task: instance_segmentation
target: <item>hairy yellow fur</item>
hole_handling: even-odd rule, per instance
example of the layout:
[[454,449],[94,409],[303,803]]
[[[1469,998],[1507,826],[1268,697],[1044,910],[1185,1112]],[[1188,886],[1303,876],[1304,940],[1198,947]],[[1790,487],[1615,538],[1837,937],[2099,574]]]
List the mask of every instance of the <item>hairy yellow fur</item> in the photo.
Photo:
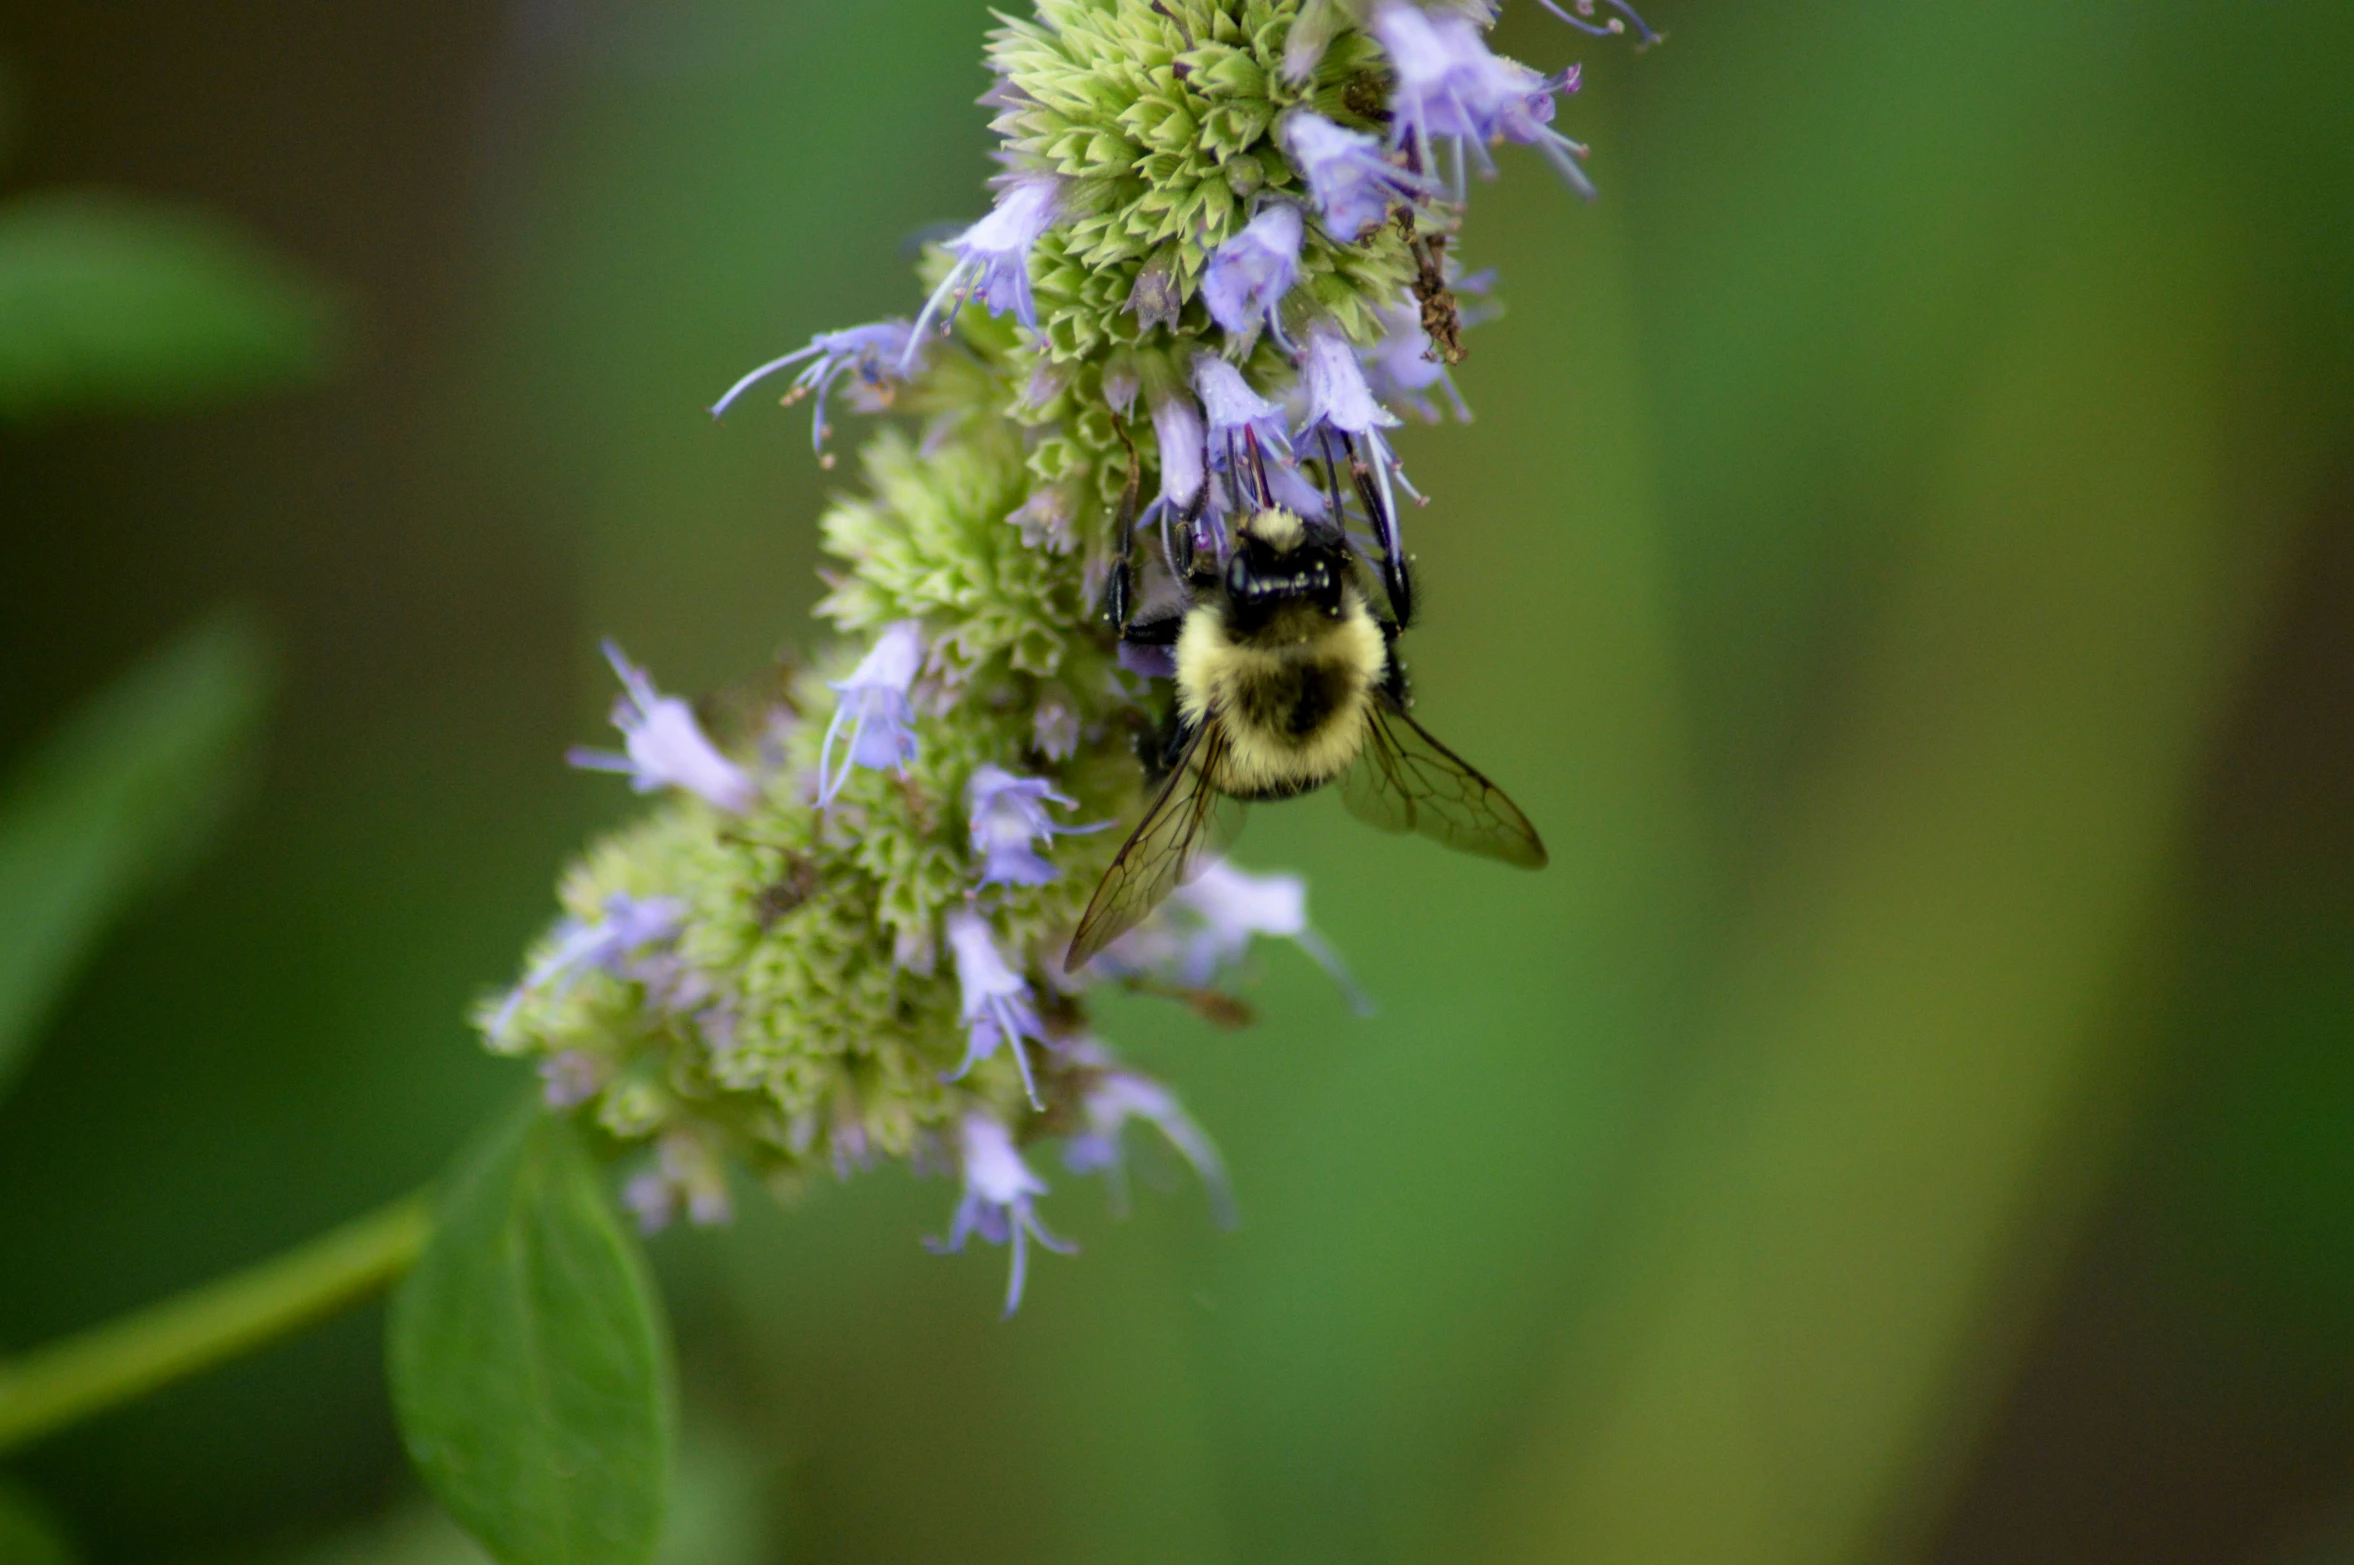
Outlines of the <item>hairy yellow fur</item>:
[[[1353,761],[1364,743],[1370,701],[1386,670],[1387,654],[1382,631],[1361,594],[1352,586],[1344,590],[1342,613],[1335,619],[1303,603],[1245,639],[1230,635],[1219,608],[1205,603],[1188,612],[1176,649],[1179,709],[1188,724],[1218,723],[1225,740],[1219,774],[1207,780],[1219,791],[1244,798],[1300,792],[1331,780]],[[1323,681],[1332,694],[1328,709],[1308,731],[1295,734],[1258,716],[1269,708],[1290,709],[1293,696],[1311,681]]]

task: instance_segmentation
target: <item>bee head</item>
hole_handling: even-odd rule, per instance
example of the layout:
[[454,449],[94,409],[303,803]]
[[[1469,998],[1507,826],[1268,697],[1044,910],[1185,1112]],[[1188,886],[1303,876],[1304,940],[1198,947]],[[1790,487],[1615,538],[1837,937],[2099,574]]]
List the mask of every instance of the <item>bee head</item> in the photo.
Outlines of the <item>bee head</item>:
[[1230,604],[1247,620],[1259,618],[1288,603],[1309,602],[1333,615],[1340,611],[1347,564],[1342,546],[1289,510],[1270,508],[1251,515],[1237,530],[1237,544],[1227,560],[1222,584]]

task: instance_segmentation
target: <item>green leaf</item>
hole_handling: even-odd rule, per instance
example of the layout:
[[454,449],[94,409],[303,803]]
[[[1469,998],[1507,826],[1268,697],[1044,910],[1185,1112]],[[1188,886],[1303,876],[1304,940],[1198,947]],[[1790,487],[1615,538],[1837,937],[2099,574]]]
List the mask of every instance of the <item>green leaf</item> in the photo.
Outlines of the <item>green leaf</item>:
[[330,357],[337,312],[325,291],[217,220],[169,205],[99,192],[72,192],[29,198],[0,209],[0,422],[59,412],[109,412],[181,407],[318,377]]
[[0,1565],[74,1565],[76,1555],[44,1506],[17,1483],[0,1477]]
[[0,967],[0,1092],[4,1092],[42,1025],[107,927],[134,901],[194,855],[240,791],[270,684],[270,662],[258,632],[240,616],[221,616],[208,621],[88,702],[18,770],[0,799]]
[[499,1129],[465,1164],[446,1193],[434,1242],[393,1301],[387,1352],[395,1407],[410,1457],[442,1503],[504,1565],[642,1565],[656,1550],[668,1501],[675,1419],[666,1336],[644,1260],[571,1126],[534,1108]]

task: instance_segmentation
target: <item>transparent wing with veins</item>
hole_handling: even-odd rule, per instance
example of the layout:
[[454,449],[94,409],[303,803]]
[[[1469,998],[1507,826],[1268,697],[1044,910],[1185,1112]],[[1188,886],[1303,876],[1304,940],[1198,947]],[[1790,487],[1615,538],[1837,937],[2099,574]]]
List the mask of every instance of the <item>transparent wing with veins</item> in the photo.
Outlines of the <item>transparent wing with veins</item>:
[[1113,941],[1137,925],[1174,890],[1227,847],[1242,825],[1242,804],[1221,794],[1211,781],[1221,773],[1226,741],[1215,722],[1198,729],[1137,828],[1120,850],[1081,919],[1063,967],[1074,974]]
[[1362,751],[1342,778],[1343,800],[1353,815],[1385,831],[1421,833],[1449,847],[1526,868],[1544,867],[1549,857],[1533,825],[1498,787],[1427,733],[1390,696],[1377,698]]

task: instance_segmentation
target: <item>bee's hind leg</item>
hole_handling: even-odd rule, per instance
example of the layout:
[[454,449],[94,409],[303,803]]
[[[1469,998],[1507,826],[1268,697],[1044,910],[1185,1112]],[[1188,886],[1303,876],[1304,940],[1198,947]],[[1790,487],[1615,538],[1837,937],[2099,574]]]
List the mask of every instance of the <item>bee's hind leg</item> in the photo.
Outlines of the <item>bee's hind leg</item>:
[[1192,738],[1192,730],[1175,710],[1172,702],[1172,710],[1155,733],[1138,735],[1137,751],[1145,771],[1145,786],[1148,793],[1159,789],[1168,776],[1183,760]]

